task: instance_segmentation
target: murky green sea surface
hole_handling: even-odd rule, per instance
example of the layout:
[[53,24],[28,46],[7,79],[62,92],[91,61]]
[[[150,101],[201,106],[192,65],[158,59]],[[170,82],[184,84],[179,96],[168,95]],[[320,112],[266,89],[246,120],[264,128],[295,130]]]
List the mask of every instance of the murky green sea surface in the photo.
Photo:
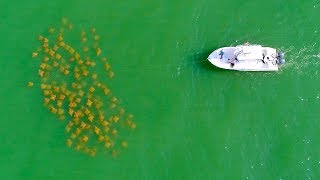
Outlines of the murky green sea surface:
[[[182,179],[320,179],[320,129],[319,124],[320,90],[319,65],[320,55],[320,23],[320,2],[315,0],[299,1],[270,0],[266,1],[205,0],[149,1],[143,0],[133,1],[63,0],[42,2],[33,0],[23,2],[9,1],[0,1],[0,54],[1,82],[0,93],[1,97],[0,166],[2,179]],[[94,159],[66,147],[65,122],[61,122],[43,107],[43,95],[38,87],[37,64],[30,56],[38,45],[37,36],[47,31],[48,27],[58,24],[63,16],[72,21],[75,29],[95,27],[101,36],[101,47],[112,64],[115,74],[112,84],[113,92],[121,98],[121,102],[134,116],[138,128],[127,137],[129,145],[127,150],[114,159],[99,153]],[[281,49],[286,53],[286,63],[280,71],[271,73],[226,71],[215,68],[206,59],[210,52],[219,47],[241,44],[247,41]],[[33,81],[36,85],[32,88],[27,87],[27,81]]]

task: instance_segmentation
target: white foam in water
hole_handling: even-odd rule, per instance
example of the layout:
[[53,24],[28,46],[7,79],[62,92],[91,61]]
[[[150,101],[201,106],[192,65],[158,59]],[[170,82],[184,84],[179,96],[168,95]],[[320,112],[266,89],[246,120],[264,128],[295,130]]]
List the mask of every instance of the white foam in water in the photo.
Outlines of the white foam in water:
[[320,58],[320,52],[319,54],[313,55],[313,57],[315,57]]
[[[280,69],[281,71],[284,70],[289,70],[291,71],[286,73],[292,73],[306,76],[310,77],[317,77],[318,72],[317,72],[320,67],[320,56],[319,47],[316,42],[315,42],[311,44],[298,49],[298,48],[294,47],[282,48],[285,53],[286,53],[286,57],[287,61],[286,62]],[[317,33],[317,30],[314,32]]]

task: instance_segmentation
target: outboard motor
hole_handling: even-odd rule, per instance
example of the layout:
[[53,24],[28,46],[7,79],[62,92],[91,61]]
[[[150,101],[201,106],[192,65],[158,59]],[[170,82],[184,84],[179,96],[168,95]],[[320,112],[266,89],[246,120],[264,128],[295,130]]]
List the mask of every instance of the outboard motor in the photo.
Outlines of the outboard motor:
[[279,52],[277,55],[277,59],[276,62],[279,66],[280,65],[285,63],[284,54],[283,52]]

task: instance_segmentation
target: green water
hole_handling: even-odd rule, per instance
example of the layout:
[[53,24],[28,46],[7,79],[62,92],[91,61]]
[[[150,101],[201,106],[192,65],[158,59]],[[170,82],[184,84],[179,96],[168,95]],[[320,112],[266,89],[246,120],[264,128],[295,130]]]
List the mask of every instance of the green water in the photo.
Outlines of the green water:
[[[24,2],[4,1],[0,2],[0,37],[1,41],[0,56],[1,75],[0,80],[1,107],[0,159],[1,179],[257,179],[320,179],[319,126],[320,80],[318,76],[319,65],[320,2],[315,0],[299,1],[272,0],[268,1],[216,1],[203,0],[155,1],[138,0],[118,1],[78,0],[42,2],[32,0]],[[65,125],[43,107],[41,91],[36,87],[27,89],[26,85],[28,81],[38,82],[37,70],[38,64],[30,57],[38,43],[36,37],[59,22],[62,16],[68,17],[73,23],[75,28],[95,26],[101,37],[101,48],[105,50],[116,74],[111,87],[128,111],[134,114],[138,128],[128,138],[129,148],[115,159],[99,154],[94,158],[72,151],[65,146],[66,135],[64,129]],[[235,45],[248,41],[278,48],[286,52],[287,62],[279,72],[271,73],[254,73],[225,71],[214,68],[205,60],[211,51],[221,46]]]

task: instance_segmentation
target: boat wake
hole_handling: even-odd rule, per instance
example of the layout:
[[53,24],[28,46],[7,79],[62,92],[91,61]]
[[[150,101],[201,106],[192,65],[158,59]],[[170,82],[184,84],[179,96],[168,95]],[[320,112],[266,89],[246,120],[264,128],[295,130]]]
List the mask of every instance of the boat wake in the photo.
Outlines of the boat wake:
[[318,75],[319,71],[320,63],[320,52],[316,48],[316,43],[312,44],[314,45],[306,46],[302,47],[304,48],[299,49],[295,48],[296,47],[292,46],[286,49],[282,49],[286,52],[288,61],[283,66],[282,71],[286,71],[290,69],[289,73],[291,72],[295,74],[312,77]]

